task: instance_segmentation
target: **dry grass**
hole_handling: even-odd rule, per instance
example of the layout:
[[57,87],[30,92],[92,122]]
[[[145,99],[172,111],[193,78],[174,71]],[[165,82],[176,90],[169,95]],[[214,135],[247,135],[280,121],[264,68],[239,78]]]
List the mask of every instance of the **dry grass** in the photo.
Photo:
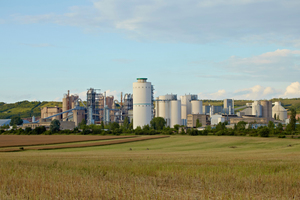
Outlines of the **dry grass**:
[[146,140],[157,139],[169,137],[170,136],[149,136],[147,137],[141,137],[126,139],[121,139],[109,141],[103,142],[97,142],[78,144],[61,145],[49,146],[45,146],[29,147],[25,149],[27,150],[46,150],[57,149],[74,148],[89,147],[98,146],[109,145],[127,143],[132,142],[136,142]]
[[3,147],[7,147],[26,146],[41,145],[54,144],[67,143],[85,141],[106,140],[137,137],[135,136],[95,136],[85,135],[87,136],[81,135],[0,135],[0,148]]
[[[230,137],[187,137],[177,137],[98,147],[49,151],[30,151],[0,154],[0,199],[300,199],[300,157],[298,140],[286,139],[273,139]],[[235,145],[237,148],[228,148]],[[290,143],[292,147],[287,147]]]

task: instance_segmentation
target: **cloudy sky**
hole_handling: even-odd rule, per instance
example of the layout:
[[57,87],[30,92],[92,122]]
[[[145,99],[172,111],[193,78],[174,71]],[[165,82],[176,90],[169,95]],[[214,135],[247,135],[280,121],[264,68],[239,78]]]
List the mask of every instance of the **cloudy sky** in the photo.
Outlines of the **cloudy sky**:
[[156,96],[171,93],[181,95],[190,93],[199,95],[199,99],[221,99],[225,98],[246,99],[269,99],[275,97],[300,97],[300,0],[174,0],[170,1],[154,0],[80,0],[46,1],[34,0],[20,1],[0,1],[0,102],[12,102],[26,100],[60,100],[67,90],[84,96],[86,89],[92,87],[119,96],[119,92],[132,93],[132,83],[139,77],[147,77],[154,86]]

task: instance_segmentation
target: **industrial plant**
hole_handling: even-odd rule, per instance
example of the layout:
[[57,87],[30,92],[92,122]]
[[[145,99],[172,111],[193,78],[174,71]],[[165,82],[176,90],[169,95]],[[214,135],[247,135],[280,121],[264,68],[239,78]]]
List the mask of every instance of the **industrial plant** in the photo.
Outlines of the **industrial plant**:
[[168,94],[159,96],[154,99],[154,86],[145,78],[137,78],[137,81],[133,83],[133,88],[132,93],[121,94],[118,101],[114,96],[108,96],[99,89],[91,88],[87,89],[86,96],[86,101],[84,101],[77,95],[71,95],[69,90],[62,98],[62,108],[58,107],[44,107],[41,111],[41,119],[30,123],[24,124],[24,126],[34,128],[38,126],[42,126],[49,127],[52,120],[56,119],[61,122],[61,129],[72,129],[78,126],[84,119],[88,125],[95,124],[107,124],[114,122],[121,124],[127,119],[129,123],[133,123],[133,128],[142,127],[146,125],[150,125],[150,121],[155,117],[160,117],[165,118],[166,126],[172,128],[176,125],[183,126],[189,128],[199,128],[199,124],[203,127],[216,125],[221,122],[227,122],[228,126],[232,126],[241,121],[251,124],[255,127],[267,125],[270,120],[276,123],[288,123],[287,114],[287,110],[278,102],[273,103],[266,100],[256,101],[237,107],[234,104],[234,99],[224,99],[223,106],[203,105],[203,101],[195,94],[188,94],[178,97],[177,94]]

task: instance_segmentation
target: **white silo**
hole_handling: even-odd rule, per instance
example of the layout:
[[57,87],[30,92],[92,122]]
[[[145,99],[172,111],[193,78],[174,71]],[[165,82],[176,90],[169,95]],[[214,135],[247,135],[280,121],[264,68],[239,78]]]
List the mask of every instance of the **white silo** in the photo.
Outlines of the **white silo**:
[[183,95],[185,96],[181,96],[181,118],[183,121],[183,125],[186,125],[187,123],[187,115],[190,114],[191,114],[191,100],[197,100],[198,96],[196,95]]
[[158,117],[163,117],[166,121],[167,122],[166,125],[169,126],[170,126],[170,112],[171,108],[170,101],[173,100],[177,100],[177,95],[175,95],[171,94],[171,95],[168,94],[166,95],[159,96],[158,107],[159,107],[158,112]]
[[136,129],[139,125],[142,129],[142,127],[148,124],[149,126],[152,116],[152,87],[151,82],[147,82],[147,78],[137,78],[137,82],[133,82],[133,128]]
[[191,107],[192,109],[191,114],[202,114],[202,101],[198,100],[192,100],[191,103]]
[[173,128],[174,128],[174,125],[179,124],[177,125],[182,125],[181,120],[182,122],[181,117],[181,101],[179,100],[174,100],[170,101],[171,108],[170,117],[170,127]]
[[254,101],[254,103],[252,103],[252,115],[255,115],[257,117],[261,117],[262,115],[262,107],[259,102],[260,101]]
[[[275,102],[275,104],[272,108],[272,115],[273,115],[272,117],[276,120],[277,119],[282,120],[280,121],[285,121],[287,118],[287,111],[281,104],[281,102]],[[275,113],[276,115],[276,119],[275,118]]]

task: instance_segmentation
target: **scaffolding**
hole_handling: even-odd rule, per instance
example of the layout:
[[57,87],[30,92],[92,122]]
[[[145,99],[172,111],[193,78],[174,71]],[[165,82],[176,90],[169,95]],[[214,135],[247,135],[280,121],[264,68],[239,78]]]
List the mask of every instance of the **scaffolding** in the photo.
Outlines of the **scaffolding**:
[[100,89],[89,88],[87,92],[87,125],[94,124],[95,124],[96,121],[100,121],[99,111],[100,99],[102,95],[100,92]]

